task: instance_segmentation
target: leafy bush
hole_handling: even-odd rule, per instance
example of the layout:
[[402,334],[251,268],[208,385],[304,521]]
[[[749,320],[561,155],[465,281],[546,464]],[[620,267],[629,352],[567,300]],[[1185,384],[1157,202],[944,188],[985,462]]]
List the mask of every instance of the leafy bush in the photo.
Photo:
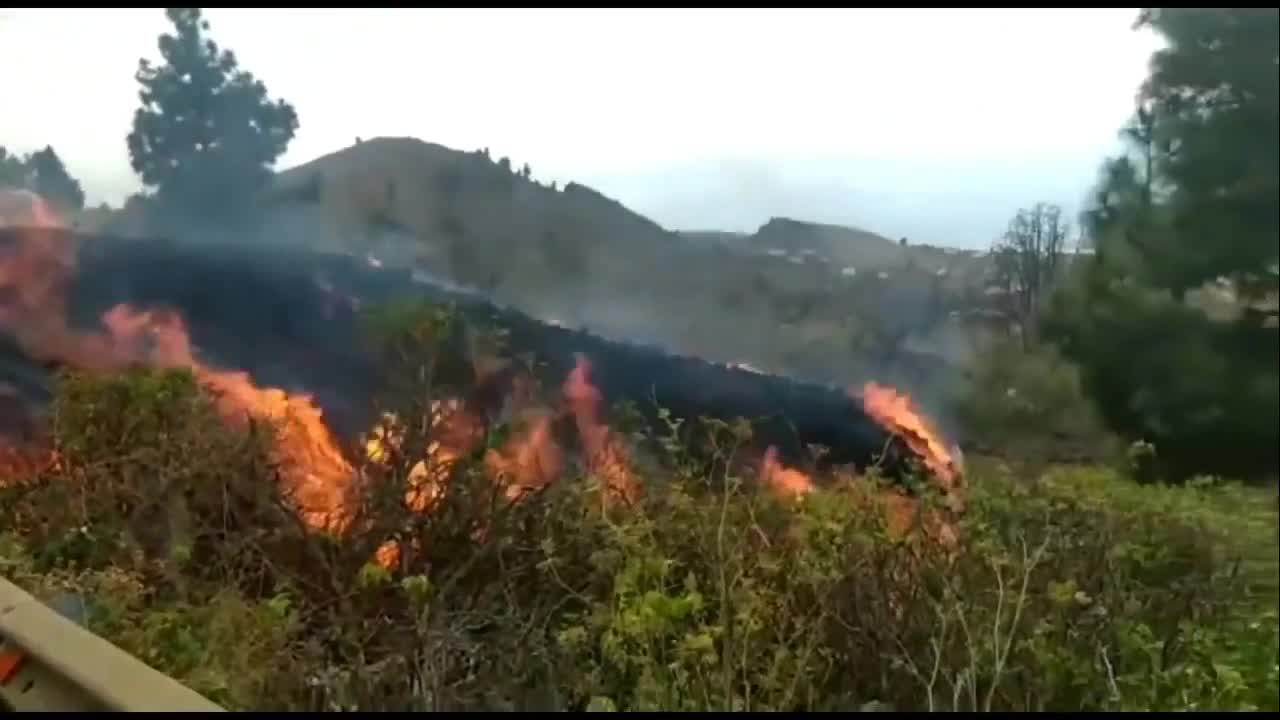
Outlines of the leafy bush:
[[[71,593],[86,603],[90,628],[229,708],[304,710],[1035,710],[1278,709],[1276,506],[1274,494],[1205,478],[1184,487],[1142,486],[1113,471],[1078,466],[1030,477],[974,468],[957,546],[945,548],[920,532],[890,532],[887,516],[921,519],[937,498],[912,501],[881,488],[873,478],[837,477],[803,500],[782,500],[729,470],[737,462],[692,462],[672,436],[657,438],[665,456],[633,503],[606,502],[603,482],[573,475],[513,503],[489,480],[478,461],[506,428],[452,470],[430,513],[411,513],[402,502],[404,485],[423,448],[395,454],[389,466],[365,466],[355,519],[340,537],[307,532],[280,495],[266,428],[228,429],[188,373],[135,371],[117,375],[68,375],[59,384],[53,424],[59,461],[32,481],[8,486],[1,496],[0,569],[44,598]],[[371,318],[403,398],[432,398],[434,359],[422,360],[415,388],[411,359],[440,352],[450,316],[393,308]],[[733,452],[732,432],[725,426],[725,456]]]
[[254,708],[294,685],[292,674],[302,665],[294,638],[296,628],[286,603],[250,600],[234,589],[219,591],[211,587],[200,593],[182,594],[172,584],[152,582],[144,569],[109,567],[98,570],[81,569],[36,571],[38,553],[23,546],[15,534],[0,535],[0,572],[41,597],[70,600],[83,610],[88,627],[150,665],[160,669],[214,701],[231,708]]
[[190,372],[134,370],[114,375],[72,373],[62,376],[53,406],[54,453],[58,460],[34,486],[21,485],[8,489],[9,524],[23,532],[37,552],[38,569],[72,566],[100,568],[121,563],[138,552],[193,560],[223,553],[239,522],[257,523],[256,511],[275,486],[275,474],[269,464],[270,428],[254,427],[246,434],[226,427]]
[[[1033,481],[992,474],[974,478],[959,549],[951,553],[918,537],[888,534],[868,482],[848,478],[793,505],[758,491],[743,477],[706,478],[674,470],[629,508],[605,505],[592,479],[568,480],[516,505],[505,504],[479,472],[462,467],[433,514],[397,516],[395,535],[411,551],[390,571],[370,562],[382,536],[354,533],[340,543],[303,533],[285,519],[257,438],[220,428],[188,375],[138,372],[116,377],[69,376],[60,386],[57,430],[66,458],[54,474],[6,499],[16,509],[4,555],[5,572],[42,594],[72,590],[91,603],[90,628],[231,708],[750,710],[841,709],[1277,709],[1275,513],[1254,491],[1207,480],[1186,488],[1143,487],[1104,470],[1060,470]],[[189,549],[141,542],[136,533],[155,524],[137,501],[144,477],[163,495],[185,497]]]

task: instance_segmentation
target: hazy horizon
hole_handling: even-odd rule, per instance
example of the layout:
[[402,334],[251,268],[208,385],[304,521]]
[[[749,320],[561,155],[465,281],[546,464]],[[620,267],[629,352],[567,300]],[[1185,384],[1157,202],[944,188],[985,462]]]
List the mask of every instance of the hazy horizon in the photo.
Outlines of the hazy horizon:
[[[896,238],[966,247],[984,247],[1018,208],[1043,199],[1075,212],[1126,120],[1156,39],[1131,29],[1137,10],[893,10],[765,11],[223,10],[206,10],[212,37],[300,114],[300,130],[278,167],[288,168],[343,148],[359,137],[410,136],[465,151],[482,147],[532,168],[535,179],[590,185],[671,229],[751,231],[774,215],[855,226]],[[29,69],[5,79],[6,111],[0,115],[0,144],[21,153],[52,144],[84,187],[90,204],[119,202],[140,187],[128,164],[124,141],[137,101],[134,75],[139,57],[157,58],[156,37],[170,27],[160,9],[139,10],[11,10],[0,13],[0,67]]]

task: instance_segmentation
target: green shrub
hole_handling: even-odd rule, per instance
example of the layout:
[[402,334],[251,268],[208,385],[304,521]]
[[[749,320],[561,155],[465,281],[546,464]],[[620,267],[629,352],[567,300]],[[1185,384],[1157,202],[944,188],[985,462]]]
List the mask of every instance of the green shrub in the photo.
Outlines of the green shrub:
[[968,548],[980,548],[993,569],[1010,561],[1018,567],[1024,547],[1043,548],[1039,565],[1028,575],[1027,624],[1010,652],[1009,698],[1027,696],[1029,709],[1263,709],[1276,707],[1277,647],[1274,582],[1277,571],[1275,557],[1259,562],[1261,548],[1275,544],[1275,508],[1257,503],[1257,494],[1235,486],[1143,487],[1109,471],[1080,469],[1052,471],[1036,483],[989,479],[975,485]]
[[19,486],[5,490],[8,526],[21,530],[37,554],[40,568],[129,566],[135,554],[186,562],[222,556],[230,533],[229,516],[237,523],[261,520],[246,509],[264,506],[276,493],[275,473],[269,464],[270,428],[254,427],[247,433],[227,428],[190,372],[133,370],[117,374],[71,373],[61,376],[53,406],[53,448],[60,460],[34,487]]
[[[1142,486],[1112,471],[1085,467],[1052,470],[1037,479],[975,469],[958,549],[950,552],[916,535],[888,534],[872,480],[844,479],[799,501],[781,501],[742,477],[707,474],[667,441],[666,475],[647,478],[645,496],[630,506],[606,502],[595,479],[570,477],[517,503],[508,503],[473,463],[458,468],[431,514],[411,515],[397,501],[410,456],[384,472],[371,472],[358,523],[341,539],[306,534],[278,499],[268,457],[270,434],[227,430],[188,374],[135,372],[117,376],[69,376],[59,385],[55,429],[66,460],[38,483],[6,491],[7,533],[0,536],[0,569],[43,596],[69,590],[91,601],[90,627],[143,659],[233,709],[502,710],[1063,710],[1278,709],[1276,510],[1275,495],[1206,478],[1184,487]],[[375,548],[392,538],[404,551],[393,568],[373,564]]]
[[19,540],[12,535],[0,535],[0,566],[6,575],[40,597],[70,600],[82,608],[86,627],[207,697],[231,709],[256,709],[267,699],[298,690],[297,671],[304,666],[301,648],[293,643],[296,620],[283,600],[251,602],[233,589],[208,588],[207,593],[184,597],[164,582],[149,581],[145,573],[110,567],[99,570],[60,570],[37,572]]

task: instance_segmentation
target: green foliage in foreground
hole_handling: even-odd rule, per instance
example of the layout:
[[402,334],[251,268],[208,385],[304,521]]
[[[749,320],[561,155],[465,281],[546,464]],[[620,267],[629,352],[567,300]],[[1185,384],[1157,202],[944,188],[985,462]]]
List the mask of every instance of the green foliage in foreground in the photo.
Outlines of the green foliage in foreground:
[[[185,375],[76,376],[62,383],[58,443],[73,452],[62,468],[1,496],[0,571],[41,596],[74,591],[89,605],[91,629],[233,709],[477,709],[758,710],[891,708],[1026,710],[1278,709],[1275,495],[1209,480],[1178,488],[1137,485],[1108,471],[1060,468],[1031,481],[992,470],[974,473],[961,551],[952,557],[923,542],[891,540],[857,488],[838,485],[788,507],[736,478],[672,477],[649,479],[647,498],[630,509],[607,505],[590,479],[567,481],[511,507],[495,497],[479,475],[460,470],[437,511],[426,518],[394,514],[397,504],[370,491],[367,529],[339,542],[307,535],[277,497],[263,441],[222,427]],[[391,535],[420,548],[393,573],[369,563],[377,544]],[[189,444],[185,466],[164,449],[176,440]],[[142,498],[165,498],[168,512],[158,515]],[[127,438],[128,454],[97,440]],[[156,534],[166,514],[173,532]]]

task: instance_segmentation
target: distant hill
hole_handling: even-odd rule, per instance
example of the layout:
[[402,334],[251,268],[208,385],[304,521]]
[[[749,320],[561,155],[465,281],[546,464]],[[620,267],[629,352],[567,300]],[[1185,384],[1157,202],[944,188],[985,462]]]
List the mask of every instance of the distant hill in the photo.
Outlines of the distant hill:
[[[595,190],[573,182],[559,189],[524,177],[506,161],[409,138],[371,139],[279,173],[266,199],[277,234],[320,246],[376,257],[379,262],[412,265],[436,277],[477,290],[549,320],[587,328],[609,336],[647,342],[725,362],[746,361],[761,368],[831,380],[852,380],[884,375],[875,358],[865,352],[865,344],[886,335],[863,328],[867,321],[907,325],[980,293],[985,265],[977,254],[946,249],[908,246],[864,230],[776,217],[751,234],[710,231],[671,231]],[[943,317],[937,324],[943,335],[908,340],[919,351],[949,362],[966,352]]]
[[740,243],[745,238],[750,237],[748,233],[708,230],[680,230],[676,233],[686,241],[713,244],[721,243],[728,244]]
[[[750,234],[709,231],[672,231],[587,186],[575,183],[560,187],[532,181],[507,162],[480,151],[464,152],[410,138],[378,138],[362,142],[278,173],[262,199],[263,241],[306,244],[319,249],[368,256],[372,262],[412,267],[441,281],[470,288],[549,321],[586,328],[609,337],[662,345],[670,350],[830,382],[854,382],[901,373],[937,379],[939,369],[967,355],[970,333],[960,327],[961,310],[981,301],[986,265],[983,255],[947,249],[910,246],[862,230],[777,217]],[[83,223],[128,235],[147,231],[147,201],[134,198],[121,209]]]
[[905,249],[889,239],[871,232],[848,227],[799,221],[787,218],[773,218],[757,230],[748,240],[747,245],[758,252],[798,255],[813,254],[842,265],[860,265],[877,268],[901,263],[905,257]]
[[668,235],[659,225],[590,189],[572,183],[558,190],[521,177],[509,165],[478,152],[462,152],[410,138],[380,138],[365,141],[280,173],[274,188],[275,197],[320,203],[347,243],[356,245],[370,238],[369,227],[391,223],[429,242],[448,242],[459,237],[486,237],[510,233],[516,224],[533,222],[540,226],[573,225],[577,230],[604,229],[630,237],[652,237]]

